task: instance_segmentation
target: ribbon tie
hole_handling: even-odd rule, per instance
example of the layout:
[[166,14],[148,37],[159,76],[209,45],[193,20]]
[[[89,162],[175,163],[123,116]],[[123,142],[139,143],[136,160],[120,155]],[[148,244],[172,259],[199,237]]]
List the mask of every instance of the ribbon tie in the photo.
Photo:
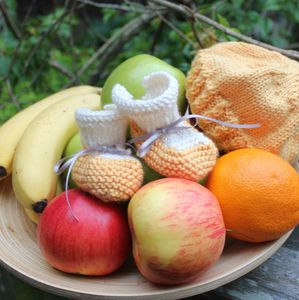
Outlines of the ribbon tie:
[[176,132],[182,130],[190,129],[197,125],[197,121],[193,126],[179,126],[179,124],[186,120],[194,118],[206,120],[217,123],[224,126],[235,128],[242,128],[247,129],[254,128],[258,128],[262,125],[258,124],[234,124],[222,121],[209,117],[197,114],[188,114],[188,109],[186,114],[165,127],[156,129],[156,130],[134,138],[128,141],[128,143],[112,145],[105,145],[90,147],[86,148],[75,154],[61,159],[54,165],[54,170],[57,175],[61,175],[65,170],[68,170],[66,175],[65,186],[66,197],[67,203],[72,215],[76,221],[79,221],[73,212],[70,204],[68,192],[68,187],[70,175],[74,165],[78,158],[86,154],[94,152],[101,153],[107,153],[119,155],[131,155],[131,149],[124,149],[124,146],[129,146],[134,149],[133,144],[137,142],[143,142],[136,154],[140,157],[144,157],[148,152],[156,141],[163,136],[171,132]]
[[[152,146],[158,139],[167,134],[171,132],[176,132],[180,130],[191,129],[197,125],[197,119],[201,119],[206,120],[217,123],[224,126],[235,128],[242,128],[247,129],[254,128],[258,128],[261,126],[259,123],[253,124],[234,124],[226,122],[209,117],[197,114],[188,114],[188,109],[184,115],[176,120],[163,128],[159,128],[152,132],[147,133],[143,135],[133,138],[127,143],[131,144],[136,143],[143,141],[138,151],[137,150],[137,155],[142,158],[148,153]],[[196,118],[196,123],[192,126],[180,126],[178,125],[184,121],[192,118]]]

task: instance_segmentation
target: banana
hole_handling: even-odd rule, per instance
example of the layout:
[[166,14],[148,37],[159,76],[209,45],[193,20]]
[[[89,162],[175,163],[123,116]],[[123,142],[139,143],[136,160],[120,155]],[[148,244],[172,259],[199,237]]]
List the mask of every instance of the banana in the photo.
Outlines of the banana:
[[75,120],[75,110],[81,107],[93,109],[99,109],[101,97],[96,94],[87,94],[85,95],[78,95],[67,98],[53,104],[49,107],[41,112],[28,126],[18,144],[13,162],[12,173],[12,179],[13,189],[18,200],[24,207],[40,214],[49,201],[55,197],[58,177],[54,172],[54,165],[60,159],[67,141],[76,133],[78,129]]
[[36,224],[38,224],[39,220],[40,214],[35,213],[33,210],[26,208],[24,208],[26,214],[28,218]]
[[75,95],[80,95],[90,93],[95,93],[99,94],[102,90],[100,88],[89,86],[78,86],[60,91],[44,99],[39,101],[18,113],[10,119],[0,127],[0,180],[4,178],[11,173],[12,162],[16,147],[26,128],[35,117],[42,111],[51,105],[65,98]]
[[[34,223],[38,224],[40,216],[40,214],[35,212],[31,209],[28,208],[24,208],[26,214],[28,218],[32,220]],[[63,188],[62,183],[59,177],[58,179],[56,191],[56,195],[59,195],[62,191],[63,193]]]

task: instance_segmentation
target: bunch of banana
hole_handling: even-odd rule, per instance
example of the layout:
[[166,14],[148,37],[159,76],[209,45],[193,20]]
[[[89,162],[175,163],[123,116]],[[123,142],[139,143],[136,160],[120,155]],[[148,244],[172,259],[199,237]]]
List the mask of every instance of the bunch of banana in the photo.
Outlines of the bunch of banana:
[[38,102],[17,114],[3,125],[0,129],[0,178],[3,178],[12,173],[12,177],[13,189],[19,202],[23,205],[27,214],[34,222],[38,222],[38,217],[47,203],[55,197],[58,187],[58,178],[53,169],[55,164],[61,157],[65,146],[68,141],[78,130],[75,120],[75,110],[81,107],[93,109],[99,109],[101,104],[100,88],[88,86],[80,86],[64,90]]
[[38,114],[51,105],[58,102],[63,99],[76,95],[80,95],[90,93],[100,93],[101,89],[96,87],[88,86],[78,86],[63,90],[48,97],[44,99],[39,101],[18,113],[10,119],[0,127],[0,180],[11,174],[12,163],[16,147],[25,130],[29,124]]

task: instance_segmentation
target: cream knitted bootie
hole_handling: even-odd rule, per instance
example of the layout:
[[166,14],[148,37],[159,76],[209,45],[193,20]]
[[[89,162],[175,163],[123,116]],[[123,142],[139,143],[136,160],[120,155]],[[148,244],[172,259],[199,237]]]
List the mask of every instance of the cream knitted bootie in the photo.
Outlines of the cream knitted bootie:
[[[151,146],[149,150],[144,157],[144,161],[153,169],[164,176],[169,177],[183,178],[195,181],[199,181],[207,175],[214,165],[218,154],[218,150],[212,141],[202,133],[191,126],[188,121],[184,121],[160,136]],[[176,79],[168,73],[164,72],[155,72],[144,78],[144,85],[146,90],[146,94],[143,98],[135,100],[125,87],[118,84],[113,87],[112,94],[113,103],[117,105],[118,109],[131,120],[131,133],[133,137],[141,136],[146,133],[154,133],[157,129],[173,127],[171,124],[180,118],[177,105],[178,89],[178,83]],[[140,151],[141,142],[137,142],[136,145]],[[186,127],[184,129],[177,127]]]
[[80,109],[76,111],[76,120],[79,127],[82,142],[85,147],[97,148],[99,150],[80,156],[73,166],[72,177],[75,183],[83,190],[92,194],[101,200],[106,201],[127,201],[141,187],[143,180],[143,169],[139,160],[130,155],[130,151],[126,154],[124,146],[117,147],[117,145],[124,145],[126,137],[126,132],[128,124],[128,119],[119,112],[114,105],[106,105],[103,111],[92,111],[88,109]]

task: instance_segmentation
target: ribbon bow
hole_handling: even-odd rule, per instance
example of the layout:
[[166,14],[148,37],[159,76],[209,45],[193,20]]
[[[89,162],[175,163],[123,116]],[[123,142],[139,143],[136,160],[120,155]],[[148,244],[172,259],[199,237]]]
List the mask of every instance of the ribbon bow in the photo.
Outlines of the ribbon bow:
[[[209,117],[197,114],[188,114],[188,109],[183,117],[179,118],[170,124],[162,128],[159,128],[154,131],[131,139],[128,143],[131,144],[138,142],[144,141],[137,152],[137,155],[142,158],[146,155],[156,141],[163,136],[169,133],[181,130],[190,129],[197,125],[197,119],[209,120],[209,121],[217,123],[224,126],[235,128],[243,128],[247,129],[254,128],[258,128],[261,126],[259,123],[255,124],[234,124],[226,122]],[[192,118],[196,118],[196,123],[192,126],[179,126],[179,124],[186,120]]]
[[72,215],[76,221],[79,221],[77,217],[74,214],[71,207],[69,199],[68,190],[69,181],[70,175],[74,165],[79,158],[80,157],[86,154],[94,152],[101,153],[107,153],[119,155],[130,155],[131,153],[131,149],[128,149],[120,148],[127,144],[115,144],[117,145],[112,145],[108,146],[104,145],[98,146],[88,147],[71,156],[65,157],[61,159],[56,163],[54,167],[54,171],[57,175],[61,175],[64,171],[68,169],[65,182],[65,187],[66,197],[67,203]]

